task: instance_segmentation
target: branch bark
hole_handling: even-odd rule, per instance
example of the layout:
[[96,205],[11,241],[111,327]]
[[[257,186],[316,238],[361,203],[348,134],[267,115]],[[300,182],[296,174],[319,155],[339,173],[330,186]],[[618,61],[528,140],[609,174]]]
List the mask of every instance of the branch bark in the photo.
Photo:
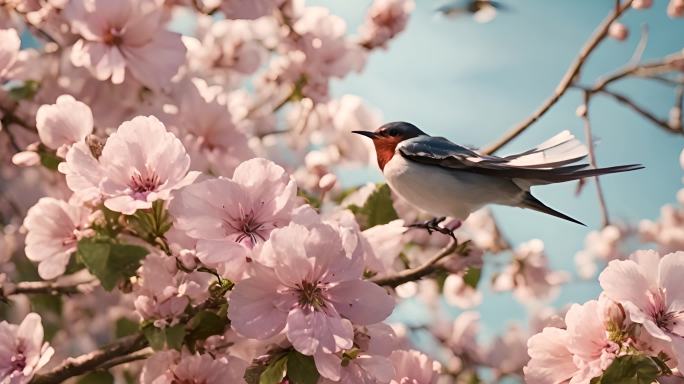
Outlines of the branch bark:
[[590,55],[600,43],[607,36],[610,25],[622,15],[625,11],[631,7],[633,0],[628,0],[615,8],[601,23],[589,39],[584,45],[575,59],[566,72],[551,96],[529,116],[508,131],[499,139],[490,145],[484,148],[482,152],[486,154],[492,154],[500,149],[518,136],[543,116],[550,108],[556,104],[559,100],[567,91],[579,75],[582,68]]
[[454,253],[457,249],[459,245],[456,240],[452,240],[450,244],[435,255],[423,264],[418,267],[404,270],[394,275],[388,276],[375,277],[369,280],[381,286],[395,287],[407,282],[418,280],[434,272],[437,268],[437,263],[444,258]]
[[68,284],[45,281],[20,282],[15,284],[0,284],[0,298],[14,295],[25,294],[35,294],[64,295],[88,293],[100,283],[96,280],[90,280],[88,281]]
[[[72,377],[84,374],[90,371],[95,370],[118,359],[143,349],[149,345],[142,333],[138,333],[118,340],[118,341],[93,352],[65,360],[62,364],[49,372],[41,375],[34,376],[30,383],[33,384],[55,384],[60,383]],[[130,361],[129,359],[122,359],[121,364]]]

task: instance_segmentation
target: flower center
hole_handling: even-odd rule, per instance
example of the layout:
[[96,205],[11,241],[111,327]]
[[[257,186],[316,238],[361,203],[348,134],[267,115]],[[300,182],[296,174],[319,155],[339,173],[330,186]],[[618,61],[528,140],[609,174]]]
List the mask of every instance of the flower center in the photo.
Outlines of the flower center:
[[27,364],[26,363],[26,357],[23,352],[23,349],[20,348],[16,351],[18,352],[10,358],[10,372],[20,372],[24,370]]
[[301,307],[316,311],[320,311],[326,307],[326,301],[323,294],[324,292],[323,288],[318,281],[316,282],[310,282],[304,281],[295,288],[298,295],[298,302]]
[[105,31],[102,39],[105,44],[110,45],[121,45],[123,41],[123,31],[119,29],[114,27],[110,27],[109,29]]
[[141,175],[142,174],[136,172],[135,174],[130,177],[129,186],[133,192],[135,198],[142,199],[146,198],[148,193],[155,190],[161,183],[159,176],[154,172],[149,173],[145,176]]
[[259,240],[266,241],[267,233],[266,223],[265,223],[259,219],[257,214],[252,210],[246,211],[241,204],[239,207],[239,215],[224,220],[224,223],[228,237],[229,236],[237,233],[236,242],[242,243],[252,248]]

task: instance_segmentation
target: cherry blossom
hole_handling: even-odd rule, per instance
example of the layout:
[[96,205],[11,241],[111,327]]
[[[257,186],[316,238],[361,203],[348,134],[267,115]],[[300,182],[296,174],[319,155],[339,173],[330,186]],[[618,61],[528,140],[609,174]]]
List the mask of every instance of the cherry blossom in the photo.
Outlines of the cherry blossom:
[[78,240],[88,233],[87,228],[90,222],[89,218],[90,210],[84,207],[72,205],[67,202],[48,197],[44,197],[39,200],[28,212],[23,224],[27,231],[25,252],[27,257],[32,261],[39,262],[38,273],[44,279],[52,279],[62,275],[65,271],[72,254],[76,251]]
[[43,343],[44,333],[40,315],[30,312],[19,325],[10,324],[5,321],[0,322],[0,382],[11,384],[27,384],[36,372],[46,365],[54,354],[54,350],[47,342]]
[[[232,179],[220,178],[202,181],[189,186],[177,193],[170,209],[175,217],[179,229],[187,232],[188,236],[200,240],[222,241],[226,240],[243,244],[252,247],[258,243],[268,240],[270,232],[275,228],[286,226],[291,218],[296,202],[296,184],[283,168],[265,159],[258,158],[243,162],[235,170]],[[209,242],[204,243],[209,247]]]
[[79,101],[68,95],[61,95],[57,99],[55,104],[41,106],[36,113],[36,125],[41,142],[47,147],[57,151],[57,156],[64,157],[72,144],[84,141],[87,136],[93,132],[93,116],[89,106]]
[[387,48],[387,42],[405,29],[408,21],[408,17],[415,7],[415,3],[411,0],[375,0],[369,9],[367,19],[361,30],[361,40],[363,46],[370,49],[378,47]]
[[146,320],[153,320],[156,326],[174,325],[178,321],[178,317],[184,312],[189,303],[200,303],[208,297],[207,289],[209,284],[210,275],[197,272],[186,273],[178,270],[176,259],[155,252],[146,257],[140,269],[140,277],[133,289],[136,294],[135,303],[135,308],[142,318]]
[[353,334],[352,323],[360,325],[372,324],[383,320],[392,312],[394,301],[381,287],[361,279],[362,261],[357,253],[348,254],[344,249],[341,237],[331,226],[322,223],[306,227],[296,224],[274,230],[269,241],[264,244],[256,258],[265,264],[257,269],[251,277],[238,282],[231,294],[231,302],[228,315],[235,330],[245,336],[260,339],[268,338],[280,332],[287,326],[286,333],[288,339],[297,350],[307,355],[318,353],[334,353],[342,349],[350,349],[353,344]]
[[284,0],[229,0],[221,2],[221,9],[227,18],[232,19],[256,19],[265,16],[271,15],[278,6],[284,2]]
[[180,353],[176,351],[163,351],[155,354],[146,361],[141,376],[141,384],[169,384],[190,382],[191,383],[216,384],[225,383],[246,383],[243,377],[247,366],[246,362],[238,358],[230,356],[224,357],[214,357],[209,354],[191,354],[186,351]]
[[148,87],[155,89],[166,86],[185,60],[185,49],[179,34],[167,31],[163,27],[162,8],[163,0],[143,0],[139,1],[125,0],[112,2],[108,0],[76,0],[68,2],[64,12],[65,16],[70,22],[72,30],[82,38],[72,46],[71,59],[73,65],[86,68],[99,80],[111,79],[111,83],[118,84],[124,82],[127,72]]
[[426,355],[416,350],[398,350],[391,353],[390,358],[395,368],[395,377],[389,382],[392,384],[417,383],[422,384],[433,384],[437,382],[441,368],[441,364],[431,359]]
[[95,159],[86,144],[73,145],[67,154],[65,163],[60,164],[60,171],[66,174],[67,185],[79,196],[85,199],[91,199],[99,195],[103,197],[105,206],[114,211],[132,215],[136,210],[151,208],[154,201],[161,200],[169,200],[173,191],[189,184],[198,176],[197,172],[188,172],[190,160],[181,142],[172,133],[168,132],[163,124],[153,116],[145,117],[140,116],[121,124],[115,133],[108,138],[99,158]]
[[17,59],[20,46],[20,40],[16,30],[12,29],[0,29],[0,81],[5,80]]
[[[655,338],[671,344],[676,357],[684,356],[684,330],[681,325],[684,320],[684,312],[681,306],[681,301],[684,296],[684,288],[681,277],[684,270],[684,252],[678,252],[667,254],[661,258],[659,254],[653,251],[640,251],[633,254],[629,260],[619,260],[611,261],[599,277],[599,281],[607,297],[621,304],[629,316],[630,320],[643,326],[645,331]],[[684,371],[684,359],[678,358],[678,368]]]

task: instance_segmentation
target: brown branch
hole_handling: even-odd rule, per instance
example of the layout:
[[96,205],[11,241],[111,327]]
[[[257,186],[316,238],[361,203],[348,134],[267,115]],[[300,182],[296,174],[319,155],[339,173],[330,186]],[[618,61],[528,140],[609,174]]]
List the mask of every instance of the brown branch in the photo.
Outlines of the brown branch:
[[[583,101],[583,110],[581,115],[584,125],[585,134],[589,155],[590,164],[595,170],[597,167],[597,162],[594,147],[594,143],[589,116],[589,107],[591,95],[591,92],[585,91]],[[599,177],[594,177],[602,221],[602,227],[607,227],[610,223],[608,211],[603,192]]]
[[[601,93],[610,96],[617,101],[640,115],[659,127],[670,133],[679,134],[684,134],[683,130],[674,126],[671,126],[667,120],[658,117],[644,108],[638,105],[628,97],[616,92],[604,89],[596,91],[596,93]],[[585,91],[591,91],[593,90],[584,88]]]
[[[72,377],[84,374],[90,371],[105,367],[112,361],[117,361],[118,358],[134,353],[148,346],[146,339],[141,333],[122,338],[111,344],[93,352],[65,360],[62,364],[49,372],[41,375],[34,376],[30,383],[33,384],[55,384],[60,383]],[[127,362],[126,359],[122,359],[122,363]]]
[[13,295],[26,294],[70,295],[75,294],[88,293],[100,283],[96,279],[83,282],[69,284],[45,281],[20,282],[15,284],[0,284],[0,297],[8,297]]
[[492,144],[484,148],[482,152],[486,154],[492,154],[500,149],[523,132],[543,116],[567,91],[579,75],[583,65],[591,54],[600,43],[607,36],[610,25],[622,15],[625,11],[631,7],[632,0],[626,0],[622,5],[618,5],[601,23],[596,30],[582,48],[577,56],[566,72],[552,95],[527,118],[512,128],[499,139]]
[[105,363],[104,363],[97,367],[97,370],[106,370],[116,366],[137,361],[146,359],[152,355],[152,353],[143,351],[139,353],[123,356],[112,359]]
[[458,249],[459,245],[456,240],[452,240],[450,244],[424,263],[416,268],[404,270],[394,275],[388,276],[375,277],[369,280],[381,286],[396,287],[406,282],[418,280],[425,276],[429,275],[437,270],[437,263],[444,258],[454,253]]

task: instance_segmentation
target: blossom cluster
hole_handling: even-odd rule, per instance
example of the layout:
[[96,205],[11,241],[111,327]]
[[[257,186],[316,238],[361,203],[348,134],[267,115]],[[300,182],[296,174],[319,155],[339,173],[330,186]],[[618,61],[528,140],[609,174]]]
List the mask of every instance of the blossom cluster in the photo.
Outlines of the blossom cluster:
[[[360,27],[351,32],[343,19],[325,8],[291,0],[0,0],[0,316],[0,384],[55,382],[83,374],[85,382],[198,383],[433,384],[439,382],[480,382],[482,374],[495,378],[516,377],[531,383],[589,383],[633,368],[653,379],[681,379],[684,366],[684,292],[677,279],[684,269],[684,208],[666,205],[659,220],[641,222],[637,228],[615,224],[591,233],[577,259],[581,277],[591,278],[608,262],[598,279],[604,291],[597,300],[572,305],[565,313],[544,307],[573,276],[555,269],[541,239],[510,245],[488,208],[464,218],[448,218],[443,222],[454,238],[420,230],[409,224],[429,218],[380,183],[349,188],[337,179],[341,172],[375,163],[369,143],[349,133],[354,130],[372,131],[382,123],[381,115],[358,96],[332,94],[331,83],[363,70],[373,53],[389,48],[410,23],[414,0],[373,0]],[[511,293],[513,299],[536,309],[528,330],[516,325],[487,342],[481,341],[478,307],[486,290]],[[434,321],[425,326],[403,321],[397,315],[407,305],[422,303]],[[625,239],[636,234],[659,249],[630,254]],[[668,14],[682,16],[682,1],[670,0]],[[415,336],[427,331],[439,343],[435,349]],[[444,306],[466,310],[454,319],[444,314]],[[649,8],[649,1],[633,1],[632,8]],[[87,360],[110,353],[109,361]],[[627,33],[614,24],[610,34]],[[91,369],[80,371],[85,360]]]

